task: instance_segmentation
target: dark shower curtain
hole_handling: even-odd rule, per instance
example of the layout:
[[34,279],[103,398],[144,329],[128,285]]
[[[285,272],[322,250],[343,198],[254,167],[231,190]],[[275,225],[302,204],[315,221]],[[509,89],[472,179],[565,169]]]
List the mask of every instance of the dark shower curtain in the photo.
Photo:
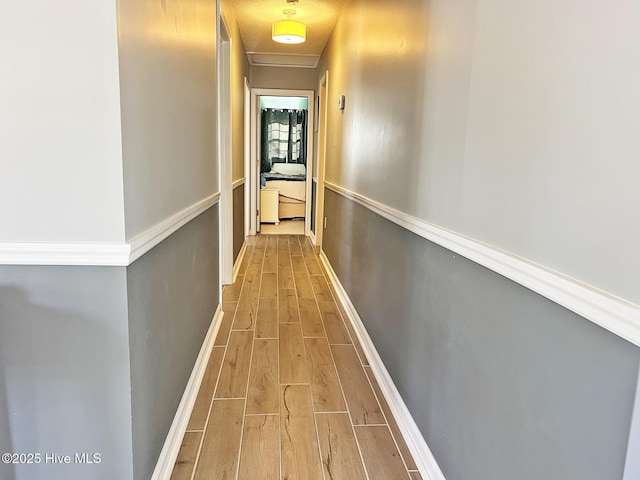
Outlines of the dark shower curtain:
[[273,163],[300,163],[306,165],[307,159],[307,110],[288,110],[267,108],[262,110],[261,115],[261,172],[269,172]]

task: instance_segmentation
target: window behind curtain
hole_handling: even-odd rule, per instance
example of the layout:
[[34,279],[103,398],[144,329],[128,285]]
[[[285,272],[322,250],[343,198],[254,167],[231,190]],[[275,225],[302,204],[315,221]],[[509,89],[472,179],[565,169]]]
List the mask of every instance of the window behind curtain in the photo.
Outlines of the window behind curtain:
[[272,163],[300,163],[306,165],[306,150],[307,136],[306,132],[307,116],[307,110],[288,110],[264,108],[262,112],[262,139],[261,172],[270,172]]

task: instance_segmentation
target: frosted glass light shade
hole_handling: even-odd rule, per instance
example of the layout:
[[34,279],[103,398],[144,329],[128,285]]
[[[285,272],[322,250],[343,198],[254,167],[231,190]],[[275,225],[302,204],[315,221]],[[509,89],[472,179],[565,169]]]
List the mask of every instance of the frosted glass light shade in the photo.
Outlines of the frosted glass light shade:
[[296,44],[303,43],[306,38],[306,25],[300,22],[291,20],[283,20],[272,23],[272,39],[277,42],[288,44]]

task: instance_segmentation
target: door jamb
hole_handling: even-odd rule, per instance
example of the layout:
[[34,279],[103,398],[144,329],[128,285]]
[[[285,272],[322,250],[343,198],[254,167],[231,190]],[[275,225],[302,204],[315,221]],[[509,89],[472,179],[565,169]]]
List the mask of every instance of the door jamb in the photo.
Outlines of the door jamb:
[[218,8],[219,28],[218,35],[217,74],[217,94],[218,98],[217,117],[218,124],[217,133],[218,144],[217,149],[219,176],[220,206],[219,231],[220,286],[233,283],[233,205],[232,182],[232,161],[231,76],[231,38],[224,17]]
[[329,78],[329,72],[327,69],[321,78],[319,82],[318,94],[320,98],[319,107],[319,115],[318,119],[319,123],[318,134],[318,148],[316,194],[315,246],[321,248],[323,239],[324,227],[324,189],[327,139],[328,96]]
[[244,233],[245,237],[251,234],[250,213],[256,209],[251,210],[252,201],[255,194],[251,188],[251,139],[251,89],[247,77],[244,77],[244,150],[245,190]]

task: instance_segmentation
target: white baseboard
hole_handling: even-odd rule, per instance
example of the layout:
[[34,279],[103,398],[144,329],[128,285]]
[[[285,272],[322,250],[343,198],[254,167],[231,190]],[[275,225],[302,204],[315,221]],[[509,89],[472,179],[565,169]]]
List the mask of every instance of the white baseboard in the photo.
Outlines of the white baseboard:
[[317,244],[317,240],[315,235],[312,230],[311,232],[310,230],[309,235],[309,236],[311,240],[313,245],[316,246]]
[[365,327],[354,306],[323,251],[321,251],[320,258],[336,290],[338,296],[356,333],[374,375],[412,455],[415,462],[424,480],[446,480],[437,462],[411,415],[367,332]]
[[183,439],[206,369],[224,313],[219,305],[216,311],[198,356],[181,400],[154,470],[151,480],[170,480],[173,470]]
[[234,264],[233,271],[233,283],[235,283],[236,282],[240,267],[242,263],[244,256],[246,252],[247,245],[245,240],[242,246],[237,258]]

